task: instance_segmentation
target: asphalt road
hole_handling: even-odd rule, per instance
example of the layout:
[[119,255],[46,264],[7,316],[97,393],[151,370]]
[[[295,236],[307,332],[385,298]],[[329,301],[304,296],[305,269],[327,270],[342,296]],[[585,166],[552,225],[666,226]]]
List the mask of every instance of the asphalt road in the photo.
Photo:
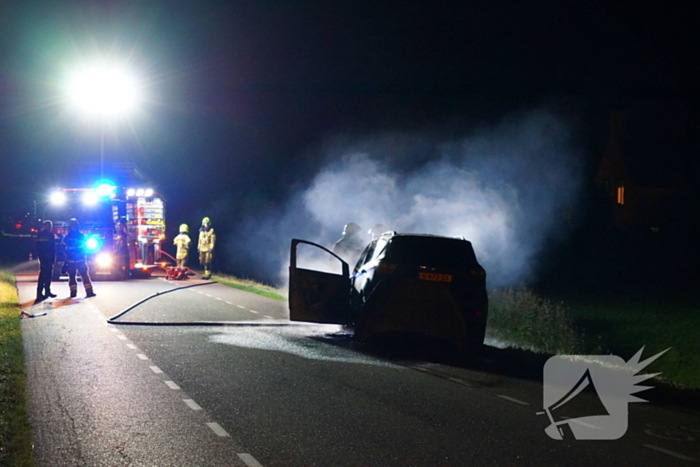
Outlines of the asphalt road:
[[[647,404],[629,404],[629,429],[621,439],[609,441],[553,440],[544,433],[549,421],[542,413],[542,383],[502,361],[498,349],[489,349],[484,356],[465,360],[437,357],[431,352],[360,345],[336,326],[289,323],[286,304],[216,284],[203,285],[153,296],[118,319],[148,325],[110,324],[106,321],[144,298],[176,288],[204,283],[200,281],[167,282],[163,278],[95,283],[96,298],[85,299],[81,284],[78,299],[69,300],[65,281],[53,285],[60,297],[32,307],[36,275],[18,276],[18,288],[27,312],[47,314],[23,320],[30,416],[37,460],[40,466],[277,466],[594,465],[700,465],[700,416],[683,409]],[[582,409],[595,404],[595,395],[584,393],[578,398]],[[210,323],[187,326],[162,325],[195,321]]]

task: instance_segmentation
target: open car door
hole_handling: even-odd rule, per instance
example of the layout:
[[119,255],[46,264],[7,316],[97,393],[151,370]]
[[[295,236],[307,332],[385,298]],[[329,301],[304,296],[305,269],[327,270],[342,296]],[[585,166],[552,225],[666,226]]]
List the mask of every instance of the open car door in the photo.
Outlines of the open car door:
[[[324,247],[314,243],[298,239],[292,239],[290,259],[289,282],[289,306],[290,320],[331,324],[347,324],[349,313],[349,298],[350,294],[349,265],[336,255]],[[342,268],[341,274],[337,274],[308,269],[302,269],[297,266],[297,248],[298,244],[307,244],[325,251],[328,255],[322,253],[326,262],[339,261]]]

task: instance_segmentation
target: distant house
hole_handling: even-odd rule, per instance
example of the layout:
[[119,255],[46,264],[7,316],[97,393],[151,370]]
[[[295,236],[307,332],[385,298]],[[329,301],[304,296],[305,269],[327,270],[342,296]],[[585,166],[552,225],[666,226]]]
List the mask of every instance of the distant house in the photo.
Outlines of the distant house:
[[[599,163],[595,177],[595,185],[602,197],[603,207],[607,212],[607,227],[620,230],[638,230],[657,233],[670,227],[677,212],[684,185],[682,173],[678,173],[678,161],[682,159],[682,154],[678,153],[679,148],[665,141],[648,144],[649,135],[629,132],[626,127],[626,113],[618,110],[610,113],[608,141]],[[650,145],[656,147],[659,153],[650,150]],[[642,148],[644,139],[648,145]]]

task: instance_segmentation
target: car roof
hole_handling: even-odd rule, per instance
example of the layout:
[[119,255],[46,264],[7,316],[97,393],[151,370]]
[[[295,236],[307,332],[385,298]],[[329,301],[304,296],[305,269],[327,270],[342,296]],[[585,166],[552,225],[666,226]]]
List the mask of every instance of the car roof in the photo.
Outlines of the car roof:
[[386,232],[380,235],[379,239],[380,238],[388,239],[398,237],[411,237],[434,238],[445,239],[450,240],[470,242],[463,237],[453,237],[430,234],[410,233],[400,233],[393,231],[389,231],[391,232]]

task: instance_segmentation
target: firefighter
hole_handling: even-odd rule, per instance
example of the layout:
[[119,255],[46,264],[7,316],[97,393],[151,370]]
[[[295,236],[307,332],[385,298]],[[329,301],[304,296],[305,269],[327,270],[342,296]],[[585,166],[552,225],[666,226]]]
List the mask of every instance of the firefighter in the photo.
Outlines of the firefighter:
[[357,260],[363,249],[365,244],[362,238],[361,233],[362,229],[356,223],[350,222],[344,226],[343,235],[334,245],[332,251],[337,255],[350,264],[352,264]]
[[388,229],[384,224],[375,224],[368,232],[369,237],[370,241],[377,239],[381,234],[389,230]]
[[40,271],[38,279],[36,301],[39,302],[49,298],[53,298],[57,296],[51,292],[51,284],[53,272],[53,268],[56,257],[56,237],[52,231],[53,225],[49,219],[43,222],[43,228],[37,233],[36,245],[37,255],[40,265]]
[[64,238],[66,258],[66,267],[69,278],[70,297],[73,298],[77,296],[77,286],[76,273],[80,273],[81,278],[83,283],[87,298],[96,296],[93,290],[92,283],[89,274],[85,251],[87,238],[79,231],[79,222],[73,217],[69,222],[69,232]]
[[177,246],[176,254],[177,268],[184,268],[187,262],[191,240],[188,234],[189,229],[187,224],[181,224],[179,231],[180,233],[174,238],[173,243]]
[[210,279],[211,275],[211,266],[213,258],[213,253],[215,244],[216,236],[209,217],[204,217],[202,221],[202,225],[199,231],[198,246],[200,264],[204,270],[203,279]]

